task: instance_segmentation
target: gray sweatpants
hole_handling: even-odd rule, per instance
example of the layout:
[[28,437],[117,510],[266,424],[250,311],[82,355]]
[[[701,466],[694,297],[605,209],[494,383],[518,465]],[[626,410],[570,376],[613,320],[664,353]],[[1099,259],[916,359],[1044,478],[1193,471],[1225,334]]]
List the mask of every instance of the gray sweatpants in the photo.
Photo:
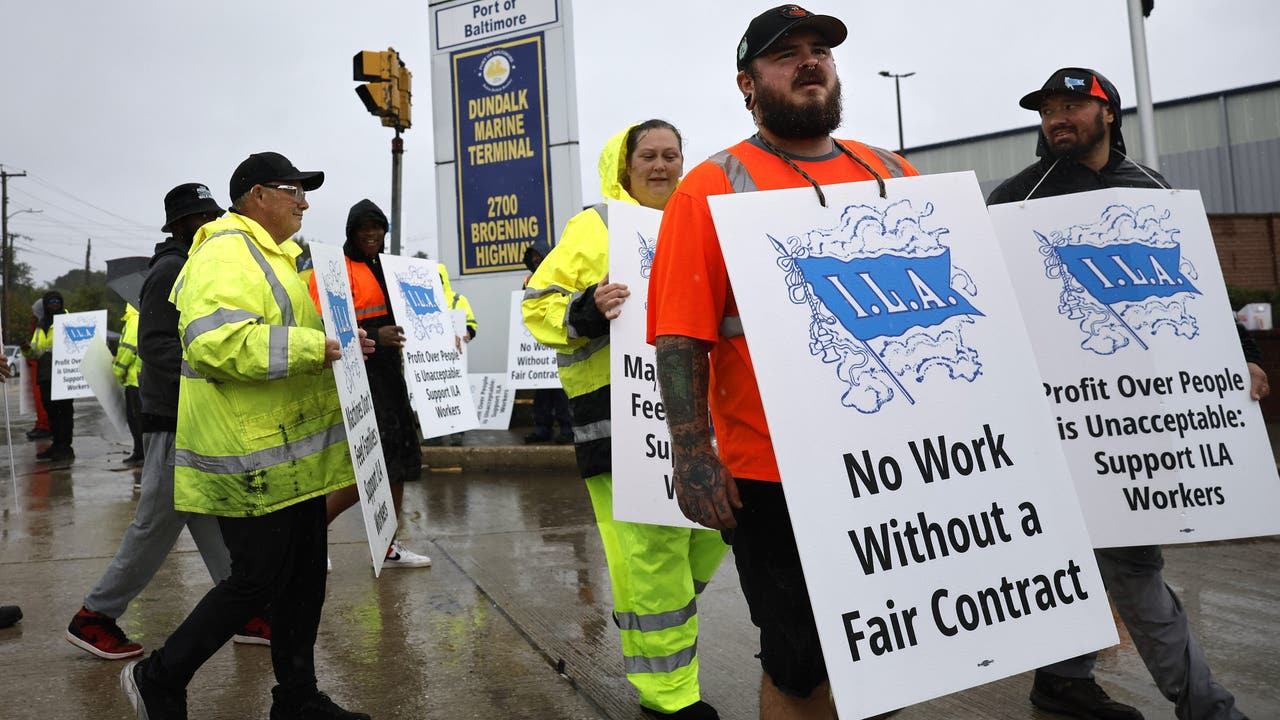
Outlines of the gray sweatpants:
[[118,618],[126,611],[128,605],[149,583],[164,561],[185,526],[189,529],[214,583],[219,583],[230,575],[230,558],[215,516],[175,511],[174,504],[175,433],[170,432],[144,433],[145,460],[141,476],[141,492],[133,521],[127,529],[118,551],[102,577],[84,601],[84,606],[91,611]]
[[[1094,550],[1105,586],[1138,651],[1162,694],[1175,704],[1176,717],[1180,720],[1240,720],[1245,716],[1236,707],[1233,695],[1213,680],[1206,657],[1190,630],[1186,614],[1178,597],[1164,582],[1162,576],[1163,558],[1160,546],[1137,546]],[[1083,678],[1092,677],[1097,653],[1093,652],[1041,668],[1045,672],[1062,677]]]

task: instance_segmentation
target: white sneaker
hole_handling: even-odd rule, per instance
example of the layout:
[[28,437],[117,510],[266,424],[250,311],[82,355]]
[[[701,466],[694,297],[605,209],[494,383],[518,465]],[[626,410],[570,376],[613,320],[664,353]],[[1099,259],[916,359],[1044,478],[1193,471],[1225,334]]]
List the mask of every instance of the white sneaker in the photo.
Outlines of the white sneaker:
[[326,562],[327,569],[327,573],[332,573],[333,567],[331,557],[327,557]]
[[403,568],[414,567],[429,567],[432,561],[430,557],[407,550],[398,541],[394,540],[384,561],[383,567],[399,567]]

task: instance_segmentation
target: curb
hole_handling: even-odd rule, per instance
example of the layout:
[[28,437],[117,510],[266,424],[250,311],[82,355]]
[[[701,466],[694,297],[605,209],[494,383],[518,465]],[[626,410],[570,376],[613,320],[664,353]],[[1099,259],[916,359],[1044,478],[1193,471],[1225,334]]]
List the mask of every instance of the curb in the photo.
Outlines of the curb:
[[553,446],[498,446],[424,447],[422,451],[423,469],[429,471],[444,472],[524,469],[537,470],[560,470],[576,472],[576,456],[573,445]]

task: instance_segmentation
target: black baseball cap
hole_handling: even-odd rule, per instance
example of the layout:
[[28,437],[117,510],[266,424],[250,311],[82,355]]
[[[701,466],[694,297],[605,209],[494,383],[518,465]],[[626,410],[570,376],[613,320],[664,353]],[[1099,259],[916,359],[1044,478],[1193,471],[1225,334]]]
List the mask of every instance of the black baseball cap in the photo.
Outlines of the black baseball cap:
[[755,57],[760,55],[784,34],[800,27],[811,28],[823,36],[831,47],[839,46],[847,37],[848,32],[844,23],[835,17],[814,14],[794,3],[775,7],[755,17],[750,23],[737,48],[737,69],[742,72]]
[[261,152],[252,154],[237,166],[230,181],[230,196],[233,203],[256,185],[274,182],[299,182],[305,191],[315,190],[323,184],[325,174],[321,171],[300,171],[284,156],[275,152]]
[[1020,99],[1019,104],[1024,109],[1038,111],[1045,98],[1058,93],[1072,93],[1088,96],[1109,104],[1118,117],[1120,110],[1120,100],[1118,92],[1112,83],[1099,73],[1090,69],[1072,67],[1060,69],[1054,72],[1039,90],[1027,94]]
[[200,213],[213,212],[221,214],[223,210],[214,199],[212,193],[206,185],[199,183],[185,183],[175,187],[167,193],[164,199],[164,204],[166,217],[162,232],[168,232],[174,222],[186,216]]

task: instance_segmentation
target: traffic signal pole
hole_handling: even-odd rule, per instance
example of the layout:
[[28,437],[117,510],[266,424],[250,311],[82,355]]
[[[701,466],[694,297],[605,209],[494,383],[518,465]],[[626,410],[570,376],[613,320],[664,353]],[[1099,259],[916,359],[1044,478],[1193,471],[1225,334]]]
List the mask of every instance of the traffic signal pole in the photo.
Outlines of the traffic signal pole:
[[398,127],[392,142],[392,175],[391,198],[391,254],[399,256],[401,252],[402,185],[402,167],[403,141]]

